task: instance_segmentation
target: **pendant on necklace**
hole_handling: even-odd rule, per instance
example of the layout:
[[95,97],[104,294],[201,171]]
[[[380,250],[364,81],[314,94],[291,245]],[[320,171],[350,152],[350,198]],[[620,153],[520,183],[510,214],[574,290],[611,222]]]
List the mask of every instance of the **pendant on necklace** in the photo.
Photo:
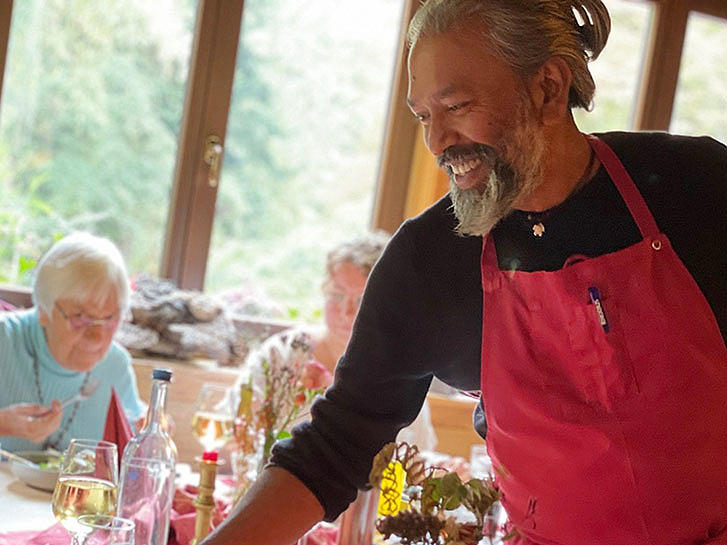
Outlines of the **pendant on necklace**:
[[542,222],[538,222],[538,223],[533,225],[532,227],[533,235],[537,237],[542,237],[545,231],[545,227]]

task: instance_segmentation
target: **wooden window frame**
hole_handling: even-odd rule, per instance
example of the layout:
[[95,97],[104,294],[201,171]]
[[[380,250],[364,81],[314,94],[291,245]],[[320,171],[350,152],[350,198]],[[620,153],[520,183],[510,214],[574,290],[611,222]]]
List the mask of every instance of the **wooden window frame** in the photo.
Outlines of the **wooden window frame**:
[[212,232],[218,186],[212,186],[209,182],[210,167],[203,160],[206,138],[211,135],[219,137],[223,150],[230,105],[244,0],[201,0],[198,6],[197,22],[190,64],[190,72],[181,127],[176,166],[169,212],[160,276],[174,280],[180,288],[202,290]]

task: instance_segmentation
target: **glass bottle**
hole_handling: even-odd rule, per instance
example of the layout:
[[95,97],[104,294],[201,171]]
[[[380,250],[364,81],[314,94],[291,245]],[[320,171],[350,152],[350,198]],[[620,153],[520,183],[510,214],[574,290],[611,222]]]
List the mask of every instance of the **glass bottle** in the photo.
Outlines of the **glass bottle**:
[[127,445],[122,458],[119,490],[118,515],[133,520],[136,526],[135,533],[135,545],[166,545],[167,541],[172,503],[175,487],[174,481],[177,449],[166,428],[166,402],[172,371],[165,369],[157,368],[153,371],[151,396],[145,423],[139,434],[132,438]]

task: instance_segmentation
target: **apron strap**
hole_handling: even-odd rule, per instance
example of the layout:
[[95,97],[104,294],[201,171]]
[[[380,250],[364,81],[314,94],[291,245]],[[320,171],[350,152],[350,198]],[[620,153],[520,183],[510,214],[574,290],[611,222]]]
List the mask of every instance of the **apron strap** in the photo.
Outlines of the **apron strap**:
[[648,207],[632,179],[612,149],[601,139],[593,135],[585,135],[588,142],[605,168],[628,208],[643,237],[655,238],[659,235],[660,231]]
[[492,234],[488,233],[485,237],[483,244],[482,255],[482,265],[492,268],[492,270],[499,270],[499,265],[496,251]]

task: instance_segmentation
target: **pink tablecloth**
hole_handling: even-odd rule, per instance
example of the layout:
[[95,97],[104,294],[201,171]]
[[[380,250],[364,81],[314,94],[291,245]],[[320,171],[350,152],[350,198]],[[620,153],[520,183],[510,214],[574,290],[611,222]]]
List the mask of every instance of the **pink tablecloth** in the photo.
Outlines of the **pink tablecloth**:
[[70,534],[58,523],[42,531],[37,530],[16,532],[0,533],[0,545],[68,545],[70,542]]

